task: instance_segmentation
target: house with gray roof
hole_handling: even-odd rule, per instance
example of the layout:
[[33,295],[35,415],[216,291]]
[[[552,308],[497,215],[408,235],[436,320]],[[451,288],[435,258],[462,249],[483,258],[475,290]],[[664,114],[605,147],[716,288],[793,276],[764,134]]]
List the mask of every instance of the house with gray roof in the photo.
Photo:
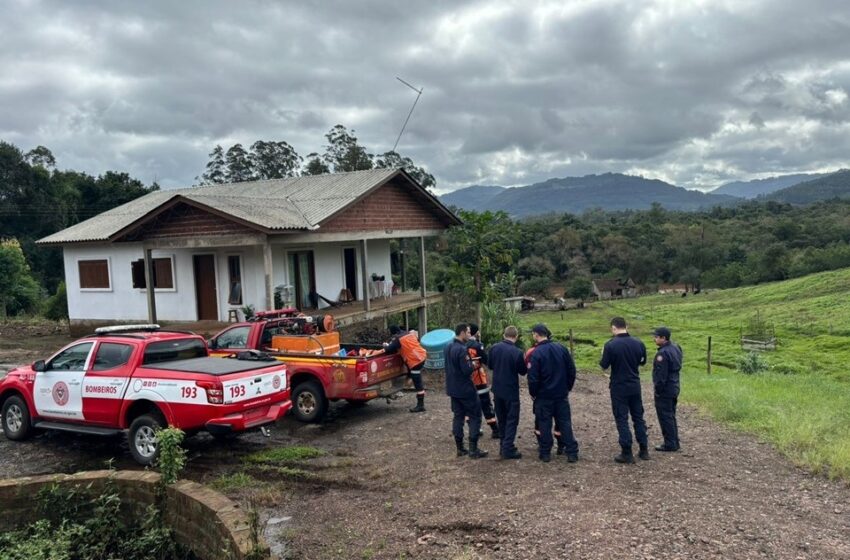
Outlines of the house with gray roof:
[[600,300],[614,299],[636,297],[637,291],[635,284],[630,277],[624,280],[607,278],[597,278],[592,280],[592,286],[593,294]]
[[[320,309],[340,300],[356,301],[360,313],[351,320],[373,319],[375,298],[390,299],[399,289],[392,284],[390,240],[416,238],[424,256],[424,238],[438,234],[461,221],[402,169],[377,169],[365,171],[156,191],[37,241],[41,244],[62,246],[71,325],[83,325],[157,319],[176,322],[223,321],[238,315],[241,308],[250,305],[259,310],[274,308],[276,291],[280,301],[306,311]],[[421,264],[420,293],[392,313],[417,309],[423,322],[429,297],[426,291],[424,257]]]

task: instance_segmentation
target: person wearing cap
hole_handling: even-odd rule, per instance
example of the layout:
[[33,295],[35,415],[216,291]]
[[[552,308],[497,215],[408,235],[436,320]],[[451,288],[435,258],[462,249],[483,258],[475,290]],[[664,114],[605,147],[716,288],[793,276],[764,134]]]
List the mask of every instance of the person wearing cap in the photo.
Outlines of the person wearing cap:
[[551,332],[544,324],[537,324],[532,329],[532,335],[537,345],[527,364],[528,372],[528,390],[534,402],[534,410],[537,429],[540,431],[539,442],[539,460],[546,462],[551,461],[551,449],[553,444],[552,429],[552,421],[554,417],[561,429],[559,443],[564,446],[569,462],[577,462],[579,448],[572,431],[571,414],[568,396],[575,383],[576,373],[574,361],[568,350],[561,345],[550,340]]
[[474,323],[470,323],[470,337],[467,343],[467,349],[473,361],[473,365],[475,369],[473,373],[473,382],[477,391],[481,404],[482,413],[485,421],[491,430],[491,437],[494,439],[500,439],[500,435],[497,423],[497,419],[493,409],[493,404],[490,395],[490,389],[488,385],[488,378],[485,366],[488,365],[488,357],[484,347],[480,340],[480,331],[478,325]]
[[639,374],[639,367],[646,364],[647,357],[645,344],[628,333],[626,320],[621,317],[616,317],[611,320],[610,325],[613,336],[604,346],[599,366],[604,370],[611,368],[609,387],[613,413],[618,431],[621,453],[613,459],[619,463],[635,463],[632,448],[632,434],[629,425],[629,414],[634,426],[635,438],[639,445],[639,457],[644,460],[649,459],[647,430],[644,415]]
[[665,452],[672,452],[680,450],[680,446],[676,416],[677,401],[680,390],[680,373],[683,361],[683,353],[681,347],[671,341],[671,330],[666,327],[660,327],[654,330],[655,343],[658,348],[653,364],[654,402],[664,441],[662,445],[655,447],[656,451]]
[[406,331],[398,326],[394,325],[388,329],[393,337],[390,342],[384,344],[384,352],[388,354],[396,353],[400,354],[408,370],[408,374],[412,381],[417,394],[417,404],[408,411],[414,413],[425,412],[424,402],[425,392],[421,371],[424,365],[427,353],[420,343],[418,333],[414,330]]
[[[446,394],[450,397],[453,416],[452,431],[456,444],[458,457],[466,455],[474,459],[486,457],[488,453],[478,448],[482,415],[480,401],[472,379],[474,368],[466,344],[470,336],[469,324],[462,323],[455,327],[455,339],[444,349]],[[464,423],[468,417],[469,424],[469,449],[464,448]]]
[[489,360],[492,371],[492,390],[494,397],[495,413],[498,419],[500,438],[500,458],[505,459],[518,459],[522,456],[514,445],[520,413],[519,382],[519,375],[526,375],[527,367],[523,352],[517,347],[518,331],[515,326],[508,326],[504,331],[503,340],[492,347],[489,353]]

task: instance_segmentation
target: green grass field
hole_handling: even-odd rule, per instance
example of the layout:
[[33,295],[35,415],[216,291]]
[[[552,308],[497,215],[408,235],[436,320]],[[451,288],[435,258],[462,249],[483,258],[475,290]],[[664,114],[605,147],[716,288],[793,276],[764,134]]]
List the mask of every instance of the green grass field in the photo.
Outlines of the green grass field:
[[[527,328],[538,322],[546,323],[558,339],[565,342],[571,327],[576,340],[575,357],[579,368],[597,371],[602,345],[610,336],[608,324],[612,316],[625,316],[632,334],[645,341],[651,359],[655,348],[651,334],[654,326],[665,325],[671,328],[673,340],[683,347],[685,359],[680,400],[695,405],[731,427],[753,433],[774,445],[796,463],[813,471],[850,481],[850,359],[850,268],[787,281],[681,297],[677,295],[657,296],[597,303],[584,309],[522,315],[522,326]],[[778,342],[777,350],[762,354],[771,367],[767,372],[751,375],[739,374],[735,364],[745,353],[740,349],[739,334],[757,314],[761,320],[773,325]],[[712,375],[706,373],[707,341],[712,336]],[[648,382],[652,372],[645,367],[644,381]],[[687,433],[681,438],[686,446]]]

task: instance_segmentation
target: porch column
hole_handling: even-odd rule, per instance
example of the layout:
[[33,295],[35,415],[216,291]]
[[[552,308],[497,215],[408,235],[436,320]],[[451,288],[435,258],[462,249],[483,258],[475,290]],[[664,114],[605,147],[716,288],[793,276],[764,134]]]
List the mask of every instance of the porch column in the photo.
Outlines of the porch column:
[[422,301],[422,305],[419,309],[419,330],[420,336],[424,335],[427,331],[427,317],[426,294],[426,268],[425,245],[425,240],[424,236],[420,236],[420,290]]
[[274,310],[273,274],[273,262],[271,245],[267,236],[263,245],[264,276],[265,282],[265,310]]
[[367,273],[367,263],[368,257],[367,240],[362,238],[361,243],[361,272],[364,300],[364,308],[367,313],[371,311],[370,293],[369,290],[369,277]]
[[146,295],[148,311],[148,319],[150,324],[155,324],[157,320],[155,296],[154,277],[152,253],[151,249],[143,246],[144,264],[144,270],[146,289]]

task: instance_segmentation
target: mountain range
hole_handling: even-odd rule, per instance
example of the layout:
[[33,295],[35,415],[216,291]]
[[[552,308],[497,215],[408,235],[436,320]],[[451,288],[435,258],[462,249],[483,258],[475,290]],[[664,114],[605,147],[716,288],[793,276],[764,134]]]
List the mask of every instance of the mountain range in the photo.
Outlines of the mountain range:
[[793,174],[748,181],[738,181],[727,183],[711,191],[712,194],[724,194],[749,199],[768,194],[800,183],[817,179],[823,177],[828,174]]
[[829,174],[798,174],[751,181],[728,183],[708,193],[685,189],[659,180],[615,173],[574,177],[556,178],[522,187],[484,186],[478,185],[460,189],[441,196],[440,200],[447,205],[469,210],[486,211],[504,211],[515,218],[552,213],[579,213],[596,208],[612,211],[634,209],[648,209],[656,202],[666,209],[690,211],[720,206],[731,206],[752,198],[802,204],[838,197],[850,197],[850,169]]

